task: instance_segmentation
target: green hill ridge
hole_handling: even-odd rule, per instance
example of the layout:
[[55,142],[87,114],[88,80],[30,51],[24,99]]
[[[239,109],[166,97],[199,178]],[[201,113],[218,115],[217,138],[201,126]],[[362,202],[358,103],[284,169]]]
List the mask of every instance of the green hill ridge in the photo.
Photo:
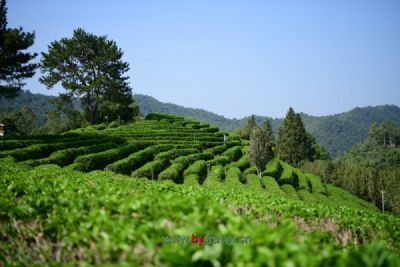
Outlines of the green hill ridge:
[[[312,116],[302,113],[301,115],[306,129],[316,137],[317,142],[325,146],[333,157],[338,157],[342,155],[353,146],[365,140],[368,134],[368,129],[374,122],[379,123],[386,121],[391,121],[400,126],[400,107],[393,105],[384,105],[382,106],[355,108],[347,112],[328,116]],[[174,104],[161,102],[150,96],[135,94],[134,97],[140,108],[142,114],[146,116],[147,114],[156,112],[186,117],[219,126],[222,130],[229,131],[235,130],[246,125],[248,117],[237,119],[229,119],[211,112],[200,109],[187,108]],[[33,94],[28,91],[22,91],[19,97],[12,99],[0,98],[0,112],[10,112],[25,105],[30,106],[38,117],[38,126],[43,126],[46,121],[46,112],[55,108],[47,101],[55,97],[39,94]],[[256,116],[257,123],[262,125],[265,120],[269,119],[275,134],[283,121],[283,118],[273,118],[261,116]]]

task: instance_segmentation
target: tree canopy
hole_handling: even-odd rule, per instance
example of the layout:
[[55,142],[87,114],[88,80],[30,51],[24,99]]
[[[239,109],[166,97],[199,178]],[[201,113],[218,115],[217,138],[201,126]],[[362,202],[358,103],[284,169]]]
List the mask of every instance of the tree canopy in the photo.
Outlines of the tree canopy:
[[7,28],[7,15],[6,0],[0,0],[0,95],[9,98],[16,97],[24,85],[23,79],[32,77],[35,74],[35,70],[38,64],[30,63],[37,55],[36,53],[23,52],[34,44],[35,33],[24,32],[22,28]]
[[285,161],[291,164],[297,165],[303,160],[312,158],[312,144],[310,139],[304,127],[300,114],[295,113],[293,109],[290,107],[285,118],[283,124],[279,130],[278,149],[278,153],[280,158]]
[[74,30],[73,38],[63,38],[50,44],[47,53],[42,53],[43,57],[40,66],[43,75],[39,80],[49,88],[53,88],[56,84],[60,83],[67,90],[69,95],[79,97],[86,115],[87,120],[92,124],[102,121],[114,120],[118,118],[126,121],[131,120],[138,110],[134,105],[131,89],[127,81],[129,77],[124,75],[129,69],[129,64],[122,60],[123,53],[121,49],[117,47],[116,43],[105,36],[97,36],[87,32],[82,29]]
[[255,126],[252,130],[250,137],[250,146],[249,155],[252,163],[254,163],[257,169],[257,174],[261,179],[261,173],[264,169],[268,161],[272,159],[274,155],[273,154],[273,136],[265,130],[260,128],[259,126]]

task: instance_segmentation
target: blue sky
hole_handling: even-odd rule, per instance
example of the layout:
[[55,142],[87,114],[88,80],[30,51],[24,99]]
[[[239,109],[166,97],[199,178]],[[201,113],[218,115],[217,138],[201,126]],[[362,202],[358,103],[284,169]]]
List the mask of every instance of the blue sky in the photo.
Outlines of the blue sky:
[[[277,117],[283,117],[290,105],[297,111],[313,115],[327,115],[346,111],[356,106],[391,104],[400,105],[400,0],[311,1],[294,0],[290,1],[142,1],[66,0],[62,1],[40,0],[35,1],[17,0],[7,0],[9,27],[22,26],[25,31],[36,31],[36,40],[31,50],[37,52],[47,51],[47,44],[63,37],[71,37],[73,30],[79,27],[99,35],[106,35],[117,42],[124,52],[124,60],[130,63],[130,82],[134,93],[150,95],[161,101],[174,103],[189,107],[202,108],[232,118],[253,114]],[[25,89],[46,94],[58,94],[60,89],[48,91],[38,80],[40,70],[35,77],[28,80]]]

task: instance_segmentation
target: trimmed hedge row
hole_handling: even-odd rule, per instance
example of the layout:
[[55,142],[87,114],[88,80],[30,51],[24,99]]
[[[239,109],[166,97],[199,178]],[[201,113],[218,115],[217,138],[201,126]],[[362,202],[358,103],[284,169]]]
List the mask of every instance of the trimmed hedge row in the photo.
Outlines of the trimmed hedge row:
[[203,180],[207,175],[207,164],[205,160],[200,160],[196,161],[187,168],[184,172],[184,176],[187,176],[195,174],[196,175]]
[[225,173],[224,169],[221,165],[217,165],[212,167],[209,174],[206,178],[203,184],[203,186],[211,188],[214,188],[221,185],[221,183],[224,179],[225,177]]
[[221,155],[224,156],[228,157],[230,161],[236,161],[240,159],[242,155],[242,151],[240,146],[236,146],[232,147],[223,152]]
[[219,156],[215,156],[214,159],[210,160],[209,162],[211,166],[220,165],[225,165],[230,163],[231,161],[229,157],[228,156],[224,156],[220,155]]
[[98,152],[106,150],[115,147],[115,143],[109,142],[110,143],[98,144],[94,145],[75,148],[70,148],[53,152],[49,157],[35,160],[31,159],[32,160],[23,161],[20,163],[26,164],[32,167],[40,165],[49,164],[56,164],[62,167],[71,164],[75,160],[77,156],[85,154]]
[[234,188],[235,186],[239,186],[242,185],[242,174],[241,170],[237,167],[235,167],[233,166],[228,169],[226,174],[225,181],[226,184]]
[[320,177],[312,174],[307,174],[308,180],[310,182],[311,188],[311,192],[316,193],[318,193],[327,194],[327,193],[326,189],[324,185],[321,181]]
[[75,162],[83,164],[84,168],[84,171],[89,171],[97,169],[103,169],[106,165],[116,161],[129,155],[146,147],[146,144],[142,143],[143,144],[135,143],[131,143],[120,147],[111,149],[98,153],[89,154],[80,156],[75,159]]
[[178,149],[174,149],[167,151],[159,153],[155,158],[155,160],[160,160],[169,161],[176,158],[180,156],[185,156],[191,154],[199,153],[199,150],[194,148],[176,148]]
[[215,133],[219,131],[219,127],[215,126],[211,126],[209,127],[205,128],[201,128],[200,127],[199,132],[202,132]]
[[108,165],[105,168],[105,170],[128,175],[134,170],[138,168],[147,162],[153,160],[154,156],[155,155],[161,152],[169,150],[175,147],[172,145],[167,145],[161,144],[163,145],[156,145],[148,147],[140,151],[134,153],[125,158]]
[[107,137],[102,139],[81,141],[70,142],[66,142],[50,144],[38,144],[29,146],[25,148],[20,148],[9,151],[0,152],[0,158],[3,157],[10,156],[14,157],[17,161],[21,161],[30,159],[34,159],[43,158],[49,156],[53,152],[57,150],[82,146],[90,145],[96,143],[102,143],[107,140]]
[[297,190],[306,190],[310,191],[309,180],[306,174],[297,169],[294,170],[298,178],[298,186]]
[[185,165],[186,166],[187,166],[198,160],[208,160],[213,158],[214,156],[215,155],[210,152],[207,152],[207,150],[205,151],[200,153],[192,154],[185,156],[181,156],[173,160],[173,163],[180,163]]
[[254,174],[257,175],[257,170],[256,166],[252,166],[248,168],[243,171],[243,176],[245,177],[250,174]]
[[159,113],[151,113],[147,115],[145,119],[148,120],[156,120],[167,119],[169,121],[179,121],[184,120],[184,118],[172,115],[170,115]]
[[184,164],[180,163],[174,163],[171,165],[166,169],[161,172],[158,177],[162,180],[172,180],[176,182],[176,183],[180,183],[183,182],[182,175],[186,167]]
[[227,165],[226,168],[228,169],[233,167],[237,167],[238,168],[242,171],[243,171],[251,166],[250,158],[248,154],[246,154],[242,156],[237,162],[233,162]]
[[294,200],[300,200],[300,198],[295,189],[291,184],[285,184],[281,186],[280,185],[281,190],[285,193],[287,198]]
[[261,179],[255,174],[250,174],[246,175],[246,187],[248,187],[252,189],[252,190],[261,191],[261,189],[264,193],[266,191],[263,189]]
[[279,176],[278,182],[280,185],[287,184],[295,185],[295,184],[297,180],[297,176],[295,172],[294,171],[293,167],[288,164],[284,162],[280,161],[280,165],[282,166],[283,170],[280,177]]
[[264,176],[271,176],[277,179],[281,176],[283,169],[281,165],[279,160],[276,158],[268,162],[266,170],[261,174]]
[[281,197],[285,197],[285,194],[281,189],[275,178],[270,176],[263,176],[261,179],[261,186],[266,189],[267,193],[276,196]]
[[145,177],[149,179],[155,180],[160,172],[168,165],[167,161],[162,159],[157,159],[155,160],[147,163],[141,167],[131,173],[131,176],[136,177]]
[[215,146],[206,150],[205,152],[210,152],[215,155],[218,154],[220,154],[224,152],[224,151],[228,149],[228,146],[224,144],[222,145]]
[[192,174],[191,175],[185,176],[184,179],[184,184],[187,185],[188,185],[196,187],[200,187],[199,180],[200,182],[200,177],[198,175]]

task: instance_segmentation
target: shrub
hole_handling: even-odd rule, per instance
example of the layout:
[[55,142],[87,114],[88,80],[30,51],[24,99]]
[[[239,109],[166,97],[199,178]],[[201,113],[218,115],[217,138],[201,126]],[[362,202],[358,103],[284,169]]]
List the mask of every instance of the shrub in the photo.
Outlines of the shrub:
[[155,158],[157,160],[161,160],[168,161],[176,158],[180,156],[186,156],[184,155],[194,154],[199,152],[199,150],[194,148],[185,148],[181,149],[171,149],[171,150],[159,153]]
[[227,165],[226,168],[227,169],[234,167],[236,167],[243,171],[251,166],[250,159],[249,155],[247,154],[243,156],[237,162],[233,162]]
[[215,126],[211,126],[211,127],[204,128],[200,128],[199,131],[200,132],[202,132],[215,133],[219,131],[219,127]]
[[107,126],[110,128],[115,128],[121,125],[119,121],[113,121]]
[[33,159],[20,162],[26,164],[33,167],[35,166],[47,164],[56,164],[60,166],[65,166],[74,162],[77,156],[84,154],[97,152],[105,150],[110,148],[115,147],[115,143],[108,142],[103,144],[98,145],[98,144],[94,145],[75,148],[70,148],[53,152],[49,157],[35,160]]
[[186,156],[182,156],[177,158],[173,160],[173,163],[180,163],[185,165],[186,166],[187,166],[198,160],[208,160],[213,158],[215,156],[211,153],[209,152],[203,152],[201,153],[191,154]]
[[217,154],[221,154],[222,153],[228,148],[227,145],[223,144],[225,145],[214,146],[216,147],[211,148],[206,150],[205,152],[209,152],[215,155]]
[[242,179],[242,175],[241,170],[237,167],[229,167],[231,168],[227,169],[225,180],[225,183],[230,186],[235,186],[242,185],[241,181]]
[[146,177],[150,179],[157,179],[158,174],[167,166],[167,162],[165,160],[159,159],[147,163],[138,169],[132,172],[131,176],[136,177]]
[[220,165],[225,165],[231,162],[231,161],[228,156],[224,156],[220,155],[222,156],[215,156],[214,159],[210,160],[209,162],[211,166]]
[[286,196],[285,195],[285,194],[281,189],[275,178],[270,176],[263,176],[261,179],[261,184],[263,188],[265,188],[267,193],[271,195],[282,197]]
[[298,186],[296,184],[297,180],[297,176],[294,171],[293,167],[286,163],[282,161],[280,163],[281,167],[282,165],[283,171],[280,177],[279,176],[278,183],[281,185],[286,184],[290,184],[294,186]]
[[194,174],[190,174],[190,175],[184,177],[184,184],[187,185],[191,186],[200,187],[200,183],[199,185],[200,180],[201,180],[199,176]]
[[243,176],[246,177],[248,175],[253,174],[257,174],[257,171],[256,166],[252,166],[248,168],[243,171]]
[[229,161],[237,161],[242,155],[242,151],[240,146],[235,146],[233,147],[228,149],[221,154],[223,156],[227,156],[229,159]]
[[159,174],[159,179],[164,180],[173,180],[178,183],[180,183],[183,181],[182,176],[183,173],[186,167],[184,164],[180,163],[173,163],[173,164]]
[[298,190],[306,190],[310,191],[309,182],[307,175],[300,171],[301,170],[296,169],[294,170],[298,178]]
[[291,184],[285,184],[281,186],[280,187],[283,192],[285,192],[287,198],[295,200],[300,200],[300,198],[295,189]]
[[153,160],[155,154],[164,151],[174,148],[174,145],[155,145],[146,148],[140,151],[134,153],[125,158],[108,165],[105,168],[105,170],[116,172],[116,173],[129,174],[134,170],[138,168],[147,162]]
[[262,189],[261,179],[255,174],[248,174],[246,177],[246,186],[252,189],[252,190],[261,191],[261,190],[264,191],[263,187]]
[[206,178],[203,184],[206,188],[209,187],[213,188],[214,187],[222,185],[219,183],[224,180],[225,176],[225,172],[223,167],[221,165],[217,165],[212,167],[209,174]]
[[266,170],[263,172],[263,176],[271,176],[277,179],[281,176],[282,171],[282,167],[278,159],[274,159],[268,163],[267,166]]
[[308,181],[310,182],[311,188],[311,192],[315,193],[319,193],[326,194],[326,189],[324,185],[321,181],[320,177],[312,174],[307,174]]
[[111,163],[117,160],[125,157],[132,153],[137,151],[145,147],[145,144],[131,143],[132,144],[122,145],[124,146],[111,149],[98,153],[89,154],[80,156],[75,159],[75,163],[82,163],[85,167],[85,171],[89,171],[97,169],[103,169],[106,165]]
[[199,178],[203,179],[206,177],[207,173],[207,165],[205,160],[198,160],[189,166],[184,172],[184,176],[188,176],[194,174],[198,176],[199,176]]

